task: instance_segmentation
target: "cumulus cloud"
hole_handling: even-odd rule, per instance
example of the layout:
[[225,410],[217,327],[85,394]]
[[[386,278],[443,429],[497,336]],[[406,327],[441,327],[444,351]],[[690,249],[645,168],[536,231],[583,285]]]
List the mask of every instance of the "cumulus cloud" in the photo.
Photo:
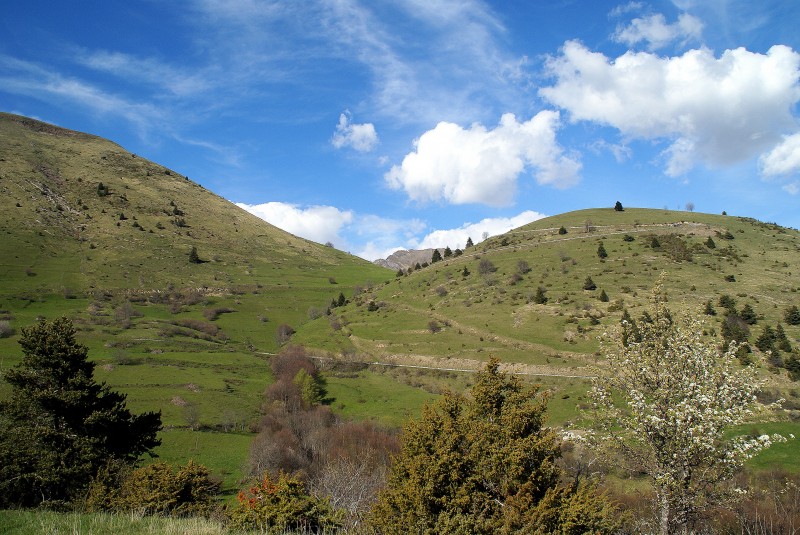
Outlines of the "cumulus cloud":
[[347,110],[340,115],[336,130],[332,138],[331,142],[337,149],[345,147],[350,147],[359,152],[369,152],[375,148],[379,142],[379,139],[373,124],[371,123],[358,124],[352,123],[350,112]]
[[342,244],[342,239],[339,234],[343,227],[352,222],[354,214],[350,211],[343,211],[331,206],[311,206],[303,208],[297,205],[278,202],[269,202],[255,205],[243,203],[234,203],[238,206],[275,226],[295,235],[320,243]]
[[415,150],[405,156],[401,164],[392,167],[384,178],[390,187],[403,190],[414,201],[443,201],[453,204],[482,203],[491,206],[504,206],[513,203],[518,176],[526,170],[532,171],[538,183],[562,187],[571,186],[579,180],[580,162],[566,155],[556,139],[556,131],[561,123],[559,113],[554,111],[542,111],[526,122],[519,122],[513,114],[504,114],[496,128],[489,130],[477,123],[466,129],[456,124],[441,121],[434,129],[425,132],[415,143]]
[[666,46],[675,41],[687,42],[691,40],[699,41],[702,35],[703,25],[701,20],[687,13],[680,14],[676,22],[668,24],[663,14],[657,13],[634,19],[626,26],[618,26],[612,38],[617,42],[632,46],[645,41],[649,50],[655,50]]
[[800,99],[800,54],[783,45],[772,46],[766,54],[754,53],[741,48],[726,51],[718,58],[708,49],[691,50],[677,57],[662,57],[646,52],[629,52],[613,60],[600,53],[592,52],[576,40],[564,44],[561,55],[547,61],[547,70],[556,80],[555,85],[541,89],[540,94],[550,102],[569,111],[572,122],[589,121],[615,127],[626,137],[669,141],[670,145],[662,154],[666,160],[666,174],[677,177],[700,163],[715,166],[727,165],[746,160],[774,146],[785,131],[796,129],[796,121],[791,111]]
[[782,142],[769,152],[761,156],[759,161],[762,174],[766,177],[774,177],[793,174],[800,172],[800,132],[784,137]]
[[452,249],[464,247],[468,238],[472,238],[474,244],[481,241],[484,235],[491,236],[502,234],[529,223],[547,217],[543,214],[529,210],[508,218],[487,218],[475,223],[467,223],[457,228],[445,230],[436,230],[426,235],[415,248],[421,249],[449,247]]

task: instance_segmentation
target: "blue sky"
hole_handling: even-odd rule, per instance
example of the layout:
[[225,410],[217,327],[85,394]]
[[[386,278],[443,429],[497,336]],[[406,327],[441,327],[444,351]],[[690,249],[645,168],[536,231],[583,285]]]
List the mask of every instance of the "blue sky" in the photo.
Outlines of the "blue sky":
[[283,229],[373,260],[399,248],[462,247],[466,239],[497,234],[539,218],[577,209],[615,205],[679,209],[747,216],[799,228],[800,219],[800,1],[677,0],[644,2],[423,0],[387,1],[328,0],[282,1],[232,0],[64,2],[29,0],[6,5],[0,24],[0,109],[109,138],[133,152],[170,167]]

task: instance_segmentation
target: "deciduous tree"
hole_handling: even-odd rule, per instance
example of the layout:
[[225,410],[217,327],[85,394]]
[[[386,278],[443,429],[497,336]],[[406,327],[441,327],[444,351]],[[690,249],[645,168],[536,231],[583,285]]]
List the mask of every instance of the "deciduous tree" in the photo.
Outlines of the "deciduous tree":
[[653,294],[652,323],[642,322],[638,327],[640,342],[634,339],[626,322],[617,330],[604,338],[601,349],[609,364],[608,373],[595,381],[591,393],[594,406],[593,420],[597,427],[594,438],[599,445],[608,447],[621,454],[629,469],[647,474],[656,492],[659,532],[663,534],[684,533],[706,508],[730,500],[732,490],[724,485],[747,460],[778,437],[729,437],[728,431],[745,420],[755,409],[755,394],[761,385],[753,368],[737,366],[736,359],[737,344],[733,341],[724,353],[720,352],[717,340],[703,336],[702,323],[692,317],[674,321],[665,303],[665,297],[657,285]]

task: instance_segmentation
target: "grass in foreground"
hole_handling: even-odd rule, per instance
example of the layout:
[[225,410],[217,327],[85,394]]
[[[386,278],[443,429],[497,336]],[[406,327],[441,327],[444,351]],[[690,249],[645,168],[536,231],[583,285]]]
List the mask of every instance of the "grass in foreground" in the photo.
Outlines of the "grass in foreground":
[[7,534],[40,534],[44,533],[53,535],[64,534],[121,535],[212,535],[232,532],[226,529],[221,523],[201,518],[176,519],[142,516],[135,514],[118,514],[96,513],[89,514],[73,513],[60,513],[48,511],[14,510],[0,511],[0,532]]

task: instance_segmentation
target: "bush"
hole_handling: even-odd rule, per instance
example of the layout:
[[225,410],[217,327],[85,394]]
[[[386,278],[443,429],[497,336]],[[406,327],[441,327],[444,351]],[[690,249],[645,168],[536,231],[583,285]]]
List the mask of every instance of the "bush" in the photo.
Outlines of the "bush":
[[157,463],[133,470],[123,468],[119,473],[114,465],[110,465],[95,479],[90,488],[86,503],[87,510],[94,511],[134,512],[146,515],[171,516],[211,516],[217,509],[215,500],[220,488],[220,482],[211,476],[207,468],[190,460],[186,466],[176,468],[166,463]]
[[594,290],[597,288],[596,284],[595,284],[590,276],[588,276],[585,280],[583,287],[584,290],[590,290],[588,291]]
[[479,263],[478,270],[481,275],[487,275],[496,271],[497,271],[497,267],[488,259],[481,259]]
[[558,231],[559,236],[560,235],[564,235],[567,234],[567,229],[563,226],[561,226]]
[[14,330],[11,326],[9,322],[3,319],[0,323],[0,338],[8,338],[14,334]]
[[634,237],[628,234],[625,234],[622,239],[626,242],[632,242],[636,239]]
[[276,331],[276,339],[279,344],[284,344],[290,340],[292,335],[296,332],[290,325],[286,324],[281,324]]
[[267,533],[291,531],[314,532],[336,529],[342,525],[342,513],[331,508],[328,500],[314,497],[308,494],[302,481],[295,477],[281,473],[274,482],[267,473],[263,479],[237,495],[237,503],[229,512],[230,523],[234,528],[246,530],[256,530]]

